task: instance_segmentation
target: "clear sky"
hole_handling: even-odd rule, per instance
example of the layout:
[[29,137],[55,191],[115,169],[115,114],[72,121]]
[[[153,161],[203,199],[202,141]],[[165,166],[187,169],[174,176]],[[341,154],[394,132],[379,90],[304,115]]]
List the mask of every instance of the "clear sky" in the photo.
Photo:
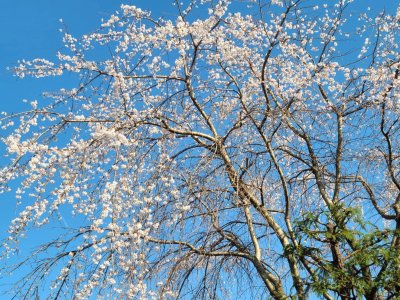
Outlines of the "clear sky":
[[17,102],[23,98],[39,97],[40,93],[47,88],[42,82],[34,80],[21,80],[11,76],[11,72],[7,71],[6,68],[15,65],[18,59],[30,59],[40,57],[53,58],[57,50],[62,48],[62,33],[58,32],[62,26],[59,20],[63,19],[68,28],[69,32],[76,36],[92,31],[98,28],[102,18],[106,18],[119,8],[122,3],[133,4],[153,10],[159,14],[166,15],[169,1],[147,0],[129,0],[125,1],[119,0],[31,0],[18,0],[8,1],[2,0],[0,4],[0,30],[1,34],[0,45],[0,87],[1,91],[0,100],[0,110],[17,110]]
[[[14,76],[7,68],[15,66],[20,59],[31,59],[41,57],[53,60],[57,51],[62,49],[62,34],[59,30],[63,25],[59,22],[61,18],[71,34],[78,36],[96,30],[101,23],[102,18],[106,19],[123,4],[132,4],[152,10],[161,15],[167,15],[166,9],[169,5],[170,1],[146,0],[66,0],[14,0],[10,1],[0,0],[0,111],[15,112],[27,108],[22,99],[34,100],[40,98],[42,92],[56,89],[62,86],[58,78],[36,80],[28,78],[22,80]],[[0,195],[0,240],[6,236],[6,229],[11,220],[18,214],[13,193],[6,195]],[[2,294],[14,280],[10,277],[8,280],[0,278],[0,300],[10,298]],[[0,143],[0,167],[9,162],[4,158],[2,150],[4,146]],[[23,250],[29,251],[31,244],[23,245]],[[43,239],[49,233],[40,233]],[[0,130],[0,137],[4,137],[5,133]],[[26,242],[32,242],[29,238]]]
[[[30,59],[41,57],[51,60],[55,57],[55,53],[62,48],[62,33],[58,32],[62,26],[59,19],[63,19],[70,33],[76,36],[93,31],[98,28],[102,18],[106,18],[119,8],[122,3],[135,5],[153,11],[156,15],[169,16],[173,15],[171,8],[172,0],[57,0],[0,0],[0,111],[14,112],[23,109],[22,99],[35,99],[40,98],[41,92],[54,89],[54,80],[43,79],[39,80],[27,79],[22,80],[15,77],[5,68],[15,66],[18,59]],[[16,216],[15,202],[11,195],[0,195],[1,206],[0,213],[0,238],[4,237],[4,230],[9,222]],[[390,12],[400,0],[357,0],[353,8],[355,13],[365,11],[367,6],[371,6],[373,12],[384,8]],[[5,164],[4,158],[0,157],[0,167]],[[5,134],[0,132],[0,137]],[[0,295],[0,300],[5,299]],[[0,281],[0,292],[2,288]]]
[[[51,60],[55,57],[55,53],[62,48],[62,33],[58,32],[62,25],[60,19],[66,24],[70,33],[76,36],[93,31],[98,28],[102,18],[106,18],[119,8],[122,3],[131,4],[150,10],[155,14],[167,17],[173,15],[171,7],[172,0],[43,0],[14,0],[10,1],[0,0],[0,111],[15,112],[25,107],[20,100],[25,99],[33,100],[39,98],[42,92],[54,89],[55,81],[50,79],[35,80],[28,78],[22,80],[13,76],[7,68],[16,65],[19,59],[31,59],[41,57]],[[356,0],[352,9],[356,15],[365,10],[370,5],[373,11],[384,9],[388,11],[394,10],[399,0]],[[5,223],[12,218],[9,205],[2,203],[2,210],[0,210],[0,227],[4,228]],[[0,165],[5,165],[3,160]],[[0,199],[5,198],[0,195]]]
[[[62,34],[59,30],[63,26],[60,22],[61,18],[71,34],[78,37],[83,34],[96,30],[101,23],[102,18],[106,19],[123,4],[131,4],[151,10],[158,15],[166,16],[171,14],[170,1],[166,0],[161,1],[155,0],[72,0],[16,0],[10,1],[0,0],[0,91],[0,111],[15,112],[27,107],[21,99],[35,100],[40,98],[42,92],[54,90],[62,86],[61,78],[51,79],[37,79],[26,78],[22,80],[13,76],[11,71],[6,69],[16,65],[18,60],[23,59],[45,58],[51,60],[55,58],[56,52],[62,49]],[[0,212],[0,228],[4,229],[12,218],[16,216],[14,199],[8,199],[4,195],[0,195],[0,200],[2,204]],[[5,159],[0,156],[0,166],[5,165]],[[4,236],[4,232],[0,231],[0,237]],[[0,136],[4,136],[5,132],[0,132]]]
[[[101,18],[105,18],[117,10],[122,3],[134,5],[151,10],[157,15],[167,16],[172,14],[171,6],[172,0],[55,0],[15,0],[11,1],[1,0],[0,5],[0,31],[1,35],[0,42],[0,111],[16,111],[20,106],[20,100],[25,98],[30,99],[38,98],[41,92],[49,89],[45,79],[40,81],[27,79],[21,80],[13,76],[5,68],[14,66],[18,59],[28,59],[43,57],[51,60],[56,52],[62,47],[62,35],[58,30],[62,27],[58,19],[63,19],[70,32],[76,36],[95,30],[100,23]],[[399,0],[356,0],[353,8],[356,13],[366,10],[366,6],[371,6],[373,10],[384,8],[388,11],[393,10]]]

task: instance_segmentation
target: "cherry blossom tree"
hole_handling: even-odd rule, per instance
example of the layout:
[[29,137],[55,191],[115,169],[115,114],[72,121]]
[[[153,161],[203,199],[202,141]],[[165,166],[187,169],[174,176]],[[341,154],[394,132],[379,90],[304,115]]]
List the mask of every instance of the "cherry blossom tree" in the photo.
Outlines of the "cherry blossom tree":
[[[95,295],[102,299],[308,299],[315,296],[324,299],[394,299],[400,295],[400,120],[400,10],[372,15],[352,13],[351,0],[324,1],[284,0],[227,1],[193,0],[175,4],[176,17],[159,18],[135,6],[124,5],[94,32],[77,38],[64,31],[65,47],[53,61],[38,59],[20,62],[14,71],[20,77],[76,76],[77,86],[46,93],[41,101],[33,101],[25,112],[1,115],[1,123],[7,154],[0,171],[0,192],[14,193],[21,213],[10,224],[9,237],[3,242],[2,277],[7,271],[22,272],[13,294],[19,299],[32,299],[42,294],[51,299],[86,299]],[[17,264],[13,264],[21,238],[36,229],[49,230],[58,225],[55,240],[47,240]]]

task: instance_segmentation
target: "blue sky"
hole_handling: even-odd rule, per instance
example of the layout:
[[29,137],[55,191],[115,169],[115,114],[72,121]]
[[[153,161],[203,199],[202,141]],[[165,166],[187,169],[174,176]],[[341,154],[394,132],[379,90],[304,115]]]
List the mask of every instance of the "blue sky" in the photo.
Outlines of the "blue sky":
[[[101,23],[102,18],[107,18],[120,7],[121,3],[132,4],[152,10],[158,15],[168,16],[169,1],[146,0],[132,0],[128,1],[114,0],[35,0],[16,0],[12,1],[0,1],[0,26],[1,30],[0,49],[0,111],[15,112],[27,108],[22,99],[34,100],[40,98],[42,92],[56,89],[63,85],[58,79],[43,79],[37,80],[29,78],[20,79],[12,75],[11,71],[6,69],[15,66],[20,59],[31,59],[41,57],[53,60],[57,51],[62,49],[62,34],[59,30],[63,26],[60,22],[61,18],[72,35],[77,36],[96,30]],[[3,230],[15,215],[14,201],[0,194],[0,201],[2,201],[2,208],[0,212],[0,226]],[[4,158],[0,157],[0,166],[6,163]]]
[[[54,89],[56,80],[46,79],[35,80],[28,78],[22,80],[14,76],[7,68],[16,65],[19,59],[30,59],[41,57],[51,60],[55,57],[55,53],[62,48],[62,33],[58,32],[62,25],[59,20],[62,19],[68,28],[69,32],[76,36],[93,31],[98,28],[102,18],[106,18],[119,8],[121,4],[133,4],[139,7],[151,10],[155,15],[167,17],[173,15],[171,7],[172,0],[54,0],[18,0],[8,1],[2,0],[0,4],[0,31],[1,35],[0,42],[0,111],[15,112],[25,107],[21,100],[25,99],[32,100],[39,98],[42,92]],[[357,15],[362,11],[366,11],[366,7],[371,6],[372,12],[384,9],[389,12],[395,9],[398,0],[356,0],[351,10]],[[3,201],[0,213],[0,225],[2,229],[13,216],[12,203],[4,203],[4,196],[0,196]],[[5,164],[3,159],[0,164]]]
[[0,8],[0,26],[1,30],[0,49],[0,88],[2,92],[0,98],[0,110],[13,110],[18,108],[17,102],[23,98],[39,97],[41,92],[46,89],[41,81],[31,80],[21,80],[11,76],[11,72],[7,71],[6,68],[15,65],[18,59],[30,59],[40,57],[53,58],[55,53],[62,48],[62,33],[58,32],[62,25],[58,19],[63,20],[72,34],[77,36],[94,30],[99,26],[101,18],[106,18],[119,8],[122,3],[134,4],[140,7],[146,7],[165,15],[164,10],[168,5],[169,1],[143,0],[132,0],[128,1],[116,0],[39,0],[34,1],[28,0],[15,0],[11,1],[1,1]]
[[[133,1],[109,0],[14,0],[12,1],[0,1],[0,31],[1,35],[0,44],[0,111],[14,112],[26,109],[26,104],[22,103],[22,99],[34,100],[39,98],[42,92],[55,89],[56,79],[46,79],[36,80],[28,78],[22,80],[13,76],[11,71],[7,70],[7,66],[11,68],[16,65],[19,59],[30,59],[41,57],[51,60],[55,57],[55,53],[62,48],[62,34],[59,30],[63,25],[58,21],[62,18],[70,33],[76,36],[93,31],[98,28],[102,18],[107,18],[120,7],[121,3],[132,4],[150,9],[155,8],[159,14],[165,15],[164,9],[169,1],[158,1],[152,0],[148,1],[138,0]],[[18,213],[12,193],[7,195],[0,195],[1,206],[0,213],[0,240],[6,236],[6,229],[9,223]],[[2,294],[9,286],[7,285],[13,282],[13,277],[8,280],[0,279],[0,300],[10,298]],[[8,162],[2,155],[3,145],[0,145],[0,166],[4,166]],[[29,251],[32,240],[28,240],[22,250]],[[34,238],[39,235],[47,237],[47,233],[37,233],[30,236]],[[0,132],[0,136],[4,136],[4,132]]]
[[[131,4],[152,10],[156,15],[171,16],[170,1],[166,0],[72,0],[65,1],[61,0],[14,0],[12,1],[1,1],[0,8],[0,26],[1,30],[0,49],[0,111],[14,111],[21,107],[19,103],[21,99],[26,98],[30,99],[39,97],[41,92],[46,90],[46,80],[39,81],[26,79],[22,80],[15,78],[5,68],[14,66],[18,59],[28,59],[40,57],[51,59],[62,46],[59,19],[63,19],[69,30],[72,34],[77,36],[95,30],[100,23],[101,18],[105,18],[117,10],[122,3]],[[385,8],[389,12],[396,6],[397,0],[358,0],[353,7],[355,14],[363,11],[367,6],[371,6],[373,10]]]
[[[35,99],[40,98],[41,93],[55,88],[54,80],[44,79],[39,80],[27,79],[22,80],[12,76],[11,72],[6,69],[15,65],[19,59],[32,59],[38,57],[43,57],[51,60],[55,57],[55,53],[62,48],[62,33],[58,32],[62,26],[59,19],[63,19],[68,28],[69,32],[76,36],[92,31],[98,28],[102,18],[106,18],[119,8],[122,3],[135,5],[153,11],[156,15],[169,17],[171,13],[170,0],[55,0],[14,0],[10,1],[2,0],[0,4],[0,34],[0,111],[14,112],[23,109],[22,99]],[[0,237],[4,237],[4,230],[9,222],[16,216],[15,203],[11,195],[0,195],[1,206],[0,215]],[[371,6],[373,12],[384,8],[389,12],[393,11],[400,0],[358,0],[352,9],[357,14],[366,10],[366,6]],[[0,166],[5,165],[5,160],[0,156]],[[0,293],[2,287],[0,282]],[[0,299],[5,299],[0,295]]]

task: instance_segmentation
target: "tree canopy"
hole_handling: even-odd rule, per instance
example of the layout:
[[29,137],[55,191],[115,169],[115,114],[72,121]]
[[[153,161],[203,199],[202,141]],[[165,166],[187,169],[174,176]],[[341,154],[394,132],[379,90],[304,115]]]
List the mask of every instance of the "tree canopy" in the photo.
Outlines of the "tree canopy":
[[[24,271],[13,292],[17,299],[30,299],[43,295],[51,299],[86,299],[94,295],[102,299],[308,299],[314,297],[325,299],[395,299],[400,294],[400,8],[370,16],[366,8],[360,15],[352,12],[352,1],[271,0],[233,1],[192,0],[174,3],[176,15],[160,18],[133,5],[124,5],[94,32],[78,37],[64,30],[64,47],[53,60],[39,59],[20,62],[13,70],[18,77],[58,77],[62,83],[67,73],[76,78],[76,86],[47,92],[27,110],[1,116],[2,140],[7,147],[0,171],[0,192],[15,194],[20,212],[10,225],[9,236],[3,243],[1,273]],[[45,241],[17,264],[7,262],[18,252],[19,240],[36,228],[54,231],[57,226],[55,238]]]

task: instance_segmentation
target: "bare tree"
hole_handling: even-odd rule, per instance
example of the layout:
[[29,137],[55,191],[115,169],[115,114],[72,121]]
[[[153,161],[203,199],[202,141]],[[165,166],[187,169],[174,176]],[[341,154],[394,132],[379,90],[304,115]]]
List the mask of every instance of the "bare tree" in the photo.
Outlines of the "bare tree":
[[[84,299],[94,295],[107,299],[261,299],[305,299],[316,296],[326,299],[394,299],[400,295],[400,125],[400,58],[399,49],[400,9],[370,17],[365,14],[352,17],[350,0],[327,1],[319,7],[307,0],[237,1],[197,1],[175,2],[177,17],[168,19],[153,18],[150,13],[126,4],[97,31],[77,39],[65,31],[65,49],[54,62],[43,59],[22,62],[15,70],[16,75],[39,77],[75,74],[80,81],[75,88],[48,93],[40,102],[33,101],[28,111],[1,117],[3,129],[14,129],[4,140],[7,146],[9,163],[0,172],[2,192],[10,190],[11,182],[17,182],[16,197],[21,198],[22,210],[10,227],[10,236],[4,243],[4,255],[10,256],[17,250],[19,238],[36,226],[45,229],[68,219],[57,237],[41,246],[18,265],[3,264],[3,271],[29,267],[14,291],[17,299],[32,299],[42,293],[52,299]],[[41,288],[51,282],[52,289]]]

